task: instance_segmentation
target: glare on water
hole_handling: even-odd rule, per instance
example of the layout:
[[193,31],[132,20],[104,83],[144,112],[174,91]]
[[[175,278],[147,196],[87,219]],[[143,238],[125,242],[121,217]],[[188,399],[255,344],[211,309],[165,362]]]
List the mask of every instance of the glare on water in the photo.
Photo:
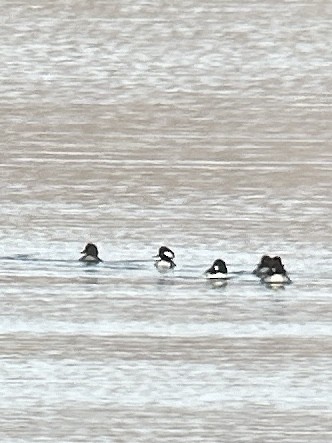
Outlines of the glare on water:
[[[0,285],[0,341],[1,357],[0,436],[2,442],[205,442],[296,442],[325,443],[331,441],[331,247],[331,7],[329,1],[231,2],[186,0],[181,2],[108,1],[1,2],[0,163],[1,214]],[[262,254],[280,255],[293,282],[287,287],[265,287],[252,272]],[[163,244],[175,251],[175,269],[162,275],[155,269],[152,258]],[[203,275],[217,257],[226,261],[230,279],[222,285],[207,281]],[[87,241],[96,243],[103,262],[94,267],[77,261]]]

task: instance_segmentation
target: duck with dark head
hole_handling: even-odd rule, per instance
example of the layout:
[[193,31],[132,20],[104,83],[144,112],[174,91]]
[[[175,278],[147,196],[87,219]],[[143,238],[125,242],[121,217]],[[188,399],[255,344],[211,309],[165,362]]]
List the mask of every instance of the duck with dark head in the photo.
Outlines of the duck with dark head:
[[277,284],[282,285],[291,283],[291,280],[288,275],[285,269],[281,259],[279,256],[276,256],[271,259],[271,263],[269,268],[265,275],[262,276],[261,281],[266,284],[271,285]]
[[173,260],[175,258],[175,254],[172,250],[165,246],[161,246],[159,249],[158,254],[154,257],[155,259],[155,267],[161,272],[165,272],[169,270],[174,268],[176,265]]
[[98,255],[98,250],[95,244],[91,243],[88,243],[85,247],[81,254],[85,254],[79,259],[79,261],[91,264],[94,264],[102,262]]

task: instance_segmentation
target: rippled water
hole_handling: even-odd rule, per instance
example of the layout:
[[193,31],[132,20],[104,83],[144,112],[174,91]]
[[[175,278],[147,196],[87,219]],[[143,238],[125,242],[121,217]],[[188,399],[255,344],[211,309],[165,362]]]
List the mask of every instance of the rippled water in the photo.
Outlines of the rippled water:
[[[0,162],[1,217],[0,280],[0,438],[3,443],[30,442],[256,442],[327,443],[332,440],[331,307],[331,77],[331,2],[273,1],[231,2],[186,0],[181,2],[109,1],[80,2],[68,1],[28,3],[1,1]],[[273,290],[262,285],[251,272],[263,253],[280,254],[294,284]],[[205,281],[202,274],[218,256],[226,261],[232,278],[226,286],[216,288]],[[177,267],[171,274],[161,275],[154,269],[152,257],[163,243],[175,250]],[[97,243],[103,263],[88,267],[76,260],[88,240]]]

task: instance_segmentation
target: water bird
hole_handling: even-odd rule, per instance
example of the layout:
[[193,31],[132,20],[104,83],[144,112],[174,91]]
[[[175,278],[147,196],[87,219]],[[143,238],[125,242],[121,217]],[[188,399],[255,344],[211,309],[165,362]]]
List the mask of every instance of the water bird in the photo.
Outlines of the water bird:
[[227,267],[224,261],[220,259],[216,259],[218,260],[215,260],[211,267],[205,271],[205,275],[207,279],[214,279],[225,280],[229,278],[228,275]]
[[85,247],[83,251],[81,251],[81,254],[85,254],[78,260],[80,261],[88,263],[98,263],[103,261],[98,257],[98,250],[95,244],[91,243],[88,243]]
[[175,254],[172,250],[165,246],[161,246],[159,249],[158,254],[153,257],[157,260],[155,262],[155,266],[160,272],[164,272],[170,269],[173,269],[176,265],[173,260],[175,258]]
[[259,277],[262,277],[267,274],[267,273],[270,269],[271,266],[273,262],[273,258],[267,255],[263,255],[261,258],[260,262],[257,265],[253,272],[253,274],[254,274]]
[[279,256],[278,256],[271,258],[271,264],[269,269],[266,274],[262,276],[261,281],[266,284],[272,285],[277,284],[282,285],[291,283],[291,279],[289,277]]

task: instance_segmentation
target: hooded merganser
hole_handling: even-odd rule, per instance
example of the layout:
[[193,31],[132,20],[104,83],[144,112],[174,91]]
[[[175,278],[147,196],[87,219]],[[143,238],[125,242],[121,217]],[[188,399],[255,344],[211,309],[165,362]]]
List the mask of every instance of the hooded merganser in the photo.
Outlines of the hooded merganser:
[[276,256],[276,257],[272,258],[270,267],[264,276],[262,276],[261,280],[263,283],[270,284],[286,284],[291,283],[291,280],[287,274],[287,273],[283,265],[280,257]]
[[259,263],[254,270],[253,273],[254,274],[259,277],[266,275],[270,268],[273,260],[270,256],[266,255],[263,255]]
[[154,258],[156,259],[155,263],[155,267],[161,272],[164,272],[170,269],[173,269],[176,265],[173,260],[175,256],[174,252],[167,247],[165,246],[161,246],[158,253]]
[[91,243],[88,243],[85,247],[85,248],[81,253],[81,254],[86,254],[78,260],[81,261],[88,263],[98,263],[103,261],[98,257],[98,250],[95,244]]

